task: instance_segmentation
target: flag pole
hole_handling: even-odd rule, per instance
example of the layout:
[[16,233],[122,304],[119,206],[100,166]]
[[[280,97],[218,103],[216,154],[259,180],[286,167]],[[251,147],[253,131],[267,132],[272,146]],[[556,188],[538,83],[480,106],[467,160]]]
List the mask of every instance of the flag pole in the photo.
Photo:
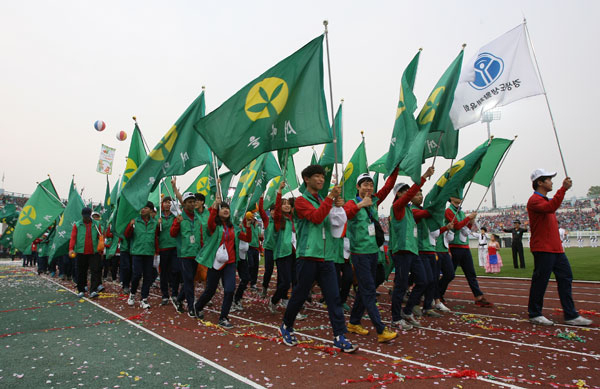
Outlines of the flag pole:
[[59,202],[63,208],[67,208],[66,207],[63,203],[63,202],[47,189],[42,185],[41,186],[39,182],[37,182],[38,186],[39,186],[47,193],[52,197],[58,201],[60,201]]
[[151,152],[150,151],[150,149],[144,137],[137,121],[136,116],[132,116],[132,118],[137,126],[144,145],[146,149],[147,153]]
[[329,87],[330,93],[330,105],[332,124],[333,141],[334,149],[334,161],[336,176],[336,186],[339,182],[339,174],[337,165],[338,161],[337,144],[337,137],[335,125],[335,118],[333,104],[332,82],[331,75],[331,70],[329,49],[328,34],[328,21],[324,19],[323,23],[324,27],[324,32],[326,43],[327,62],[328,68]]
[[534,60],[538,74],[541,85],[544,92],[544,95],[547,106],[551,120],[555,137],[557,144],[563,167],[566,176],[568,177],[567,169],[566,166],[561,146],[558,136],[555,122],[544,83],[541,74],[535,51],[527,25],[526,19],[524,17],[523,21],[528,41],[532,51]]
[[161,186],[161,181],[164,179],[160,179],[159,182],[158,187],[159,193],[159,202],[158,206],[159,210],[159,220],[161,220],[161,222],[159,224],[159,231],[163,232],[162,231],[162,205]]
[[[517,135],[516,134],[513,140],[513,143],[510,144],[498,166],[492,178],[491,182],[494,182],[495,178],[504,162],[508,153],[517,137]],[[491,185],[487,186],[486,190],[479,204],[474,212],[478,212],[478,211],[482,204],[489,190]]]
[[217,193],[221,198],[221,200],[223,200],[222,191],[219,180],[220,178],[218,175],[218,168],[217,170],[218,163],[216,159],[216,156],[212,150],[211,149],[212,160],[212,164],[215,180],[216,189]]

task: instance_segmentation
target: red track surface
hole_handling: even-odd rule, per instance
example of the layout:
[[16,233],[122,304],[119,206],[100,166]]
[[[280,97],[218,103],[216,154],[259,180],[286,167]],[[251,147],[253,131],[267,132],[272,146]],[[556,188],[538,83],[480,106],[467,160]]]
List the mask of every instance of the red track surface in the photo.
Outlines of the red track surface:
[[[138,307],[128,307],[116,284],[105,283],[106,293],[96,302],[201,355],[266,387],[332,387],[344,384],[349,388],[389,387],[403,385],[415,387],[475,387],[506,386],[531,387],[539,385],[550,387],[600,387],[600,375],[600,283],[573,283],[573,293],[576,306],[584,316],[594,320],[594,325],[589,329],[560,325],[549,327],[533,326],[526,321],[529,280],[479,278],[480,285],[489,300],[495,303],[494,308],[480,308],[474,305],[471,293],[464,277],[456,277],[447,293],[447,304],[454,312],[438,319],[422,318],[423,328],[400,333],[398,338],[388,344],[377,344],[374,328],[367,318],[362,323],[372,333],[363,337],[348,333],[349,340],[360,345],[360,350],[354,354],[339,354],[331,346],[332,335],[326,310],[317,303],[307,304],[308,320],[296,322],[295,327],[299,340],[306,341],[293,349],[280,343],[277,328],[282,321],[283,311],[276,315],[269,313],[266,304],[256,293],[246,292],[243,312],[229,314],[235,329],[224,331],[214,325],[218,320],[218,311],[206,310],[205,322],[192,319],[185,314],[177,314],[171,304],[160,308],[160,292],[152,288],[150,302],[153,308],[147,312]],[[555,282],[550,282],[545,301],[545,315],[561,324],[562,318]],[[393,284],[388,282],[380,290],[380,310],[386,323],[391,319],[390,297],[385,289]],[[215,310],[220,310],[222,293],[213,298]],[[201,294],[202,286],[196,288],[196,298]],[[561,332],[570,339],[558,337]],[[73,288],[71,282],[62,284]]]

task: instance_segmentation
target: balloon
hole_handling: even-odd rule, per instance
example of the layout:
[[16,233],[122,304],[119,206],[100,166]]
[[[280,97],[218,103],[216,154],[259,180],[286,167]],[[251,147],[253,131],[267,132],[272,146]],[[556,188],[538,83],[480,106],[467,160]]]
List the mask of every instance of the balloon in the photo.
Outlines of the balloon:
[[124,141],[127,137],[127,133],[124,131],[119,131],[116,135],[117,140],[122,141]]
[[103,131],[106,127],[106,126],[105,122],[101,121],[102,120],[97,120],[94,124],[94,128],[99,132]]

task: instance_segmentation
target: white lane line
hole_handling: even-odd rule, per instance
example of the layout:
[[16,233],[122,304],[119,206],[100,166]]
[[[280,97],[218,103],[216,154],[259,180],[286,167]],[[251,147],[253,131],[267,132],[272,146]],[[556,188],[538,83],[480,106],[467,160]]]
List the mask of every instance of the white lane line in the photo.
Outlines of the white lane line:
[[[434,369],[446,373],[452,373],[452,370],[429,364],[412,360],[404,359],[404,358],[367,349],[361,347],[360,350],[367,353],[394,360],[401,360],[404,362],[430,369]],[[512,384],[500,381],[487,379],[479,376],[475,379],[485,382],[510,388],[523,388]],[[279,327],[269,324],[245,318],[235,315],[230,315],[231,317],[255,324],[274,329],[279,331]],[[324,343],[332,344],[333,342],[329,340],[300,332],[295,331],[295,334],[308,338],[314,339]],[[204,309],[218,314],[221,311],[205,308]]]
[[[483,336],[475,334],[471,334],[467,332],[458,332],[447,330],[433,328],[427,327],[417,327],[420,329],[424,329],[437,332],[458,335],[469,338],[475,338],[513,344],[517,345],[543,349],[574,354],[583,356],[587,356],[596,359],[600,359],[600,354],[591,354],[574,351],[555,348],[533,344],[524,343],[501,339]],[[305,307],[305,309],[321,313],[327,313],[329,312],[320,309]],[[387,321],[382,319],[382,322],[391,324],[391,321]],[[346,316],[350,315],[344,314]]]
[[[507,290],[507,287],[485,285],[485,287],[483,283],[480,283],[480,287],[481,287],[487,290],[488,289],[494,289]],[[575,295],[583,295],[597,297],[598,295],[598,291],[595,293],[580,292],[576,290],[573,290],[572,294]],[[518,288],[512,287],[511,286],[510,291],[521,291],[526,292],[528,297],[529,291],[529,287],[525,288]],[[467,282],[462,284],[460,279],[457,285],[462,286],[468,286]]]
[[[196,353],[181,346],[180,345],[153,332],[136,323],[129,320],[122,316],[87,298],[83,298],[88,302],[115,316],[124,322],[129,324],[145,332],[166,343],[216,369],[252,387],[257,388],[265,389],[265,387],[242,376]],[[78,295],[74,291],[47,277],[42,277],[45,279],[57,285],[62,289],[67,290],[75,295]]]

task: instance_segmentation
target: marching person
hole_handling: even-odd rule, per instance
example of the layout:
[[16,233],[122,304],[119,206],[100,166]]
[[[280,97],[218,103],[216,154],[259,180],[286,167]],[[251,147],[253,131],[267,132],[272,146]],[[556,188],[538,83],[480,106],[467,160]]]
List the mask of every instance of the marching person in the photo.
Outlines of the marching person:
[[94,298],[98,296],[97,288],[101,285],[101,263],[100,256],[98,252],[98,243],[101,235],[100,222],[91,219],[92,210],[88,207],[82,208],[82,219],[73,225],[69,246],[69,254],[72,258],[76,254],[77,262],[77,281],[78,297],[83,298],[87,284],[87,277],[89,267],[91,275],[90,284],[90,298]]
[[[170,229],[176,217],[171,212],[172,198],[166,195],[161,201],[161,214],[158,220],[158,240],[160,260],[160,287],[162,295],[161,305],[167,305],[170,301],[170,295],[174,304],[179,293],[179,278],[177,272],[179,268],[177,252],[177,242],[176,238],[171,236]],[[169,295],[169,289],[171,289],[171,293]]]
[[[352,344],[344,337],[347,331],[342,308],[339,297],[339,290],[335,268],[333,261],[326,259],[326,248],[333,243],[329,213],[332,208],[334,200],[339,199],[341,188],[336,185],[324,200],[317,194],[323,187],[325,179],[325,169],[319,165],[310,165],[303,170],[301,174],[306,186],[306,190],[301,197],[297,198],[294,205],[298,219],[296,224],[297,246],[296,252],[297,258],[297,284],[288,303],[279,331],[284,343],[288,346],[294,346],[298,344],[293,327],[296,318],[308,296],[314,281],[318,281],[327,304],[327,308],[334,336],[333,346],[344,352],[355,352],[359,347]],[[340,198],[339,205],[343,205],[343,199]]]
[[132,256],[132,274],[131,289],[127,303],[130,307],[136,304],[134,300],[140,280],[142,280],[141,296],[140,307],[147,310],[151,307],[148,301],[150,287],[154,280],[154,272],[153,268],[154,258],[158,251],[158,240],[156,232],[157,228],[157,220],[150,215],[154,209],[154,204],[149,201],[140,211],[140,215],[136,219],[132,219],[128,225],[124,233],[125,237],[131,239],[131,245],[130,252]]
[[207,267],[206,289],[195,304],[196,318],[204,319],[203,309],[215,294],[219,281],[223,284],[224,293],[219,320],[219,326],[225,329],[233,328],[228,316],[233,301],[235,288],[235,280],[238,240],[250,242],[251,238],[251,230],[248,220],[244,218],[245,232],[239,231],[237,233],[231,222],[231,212],[228,204],[222,202],[219,192],[217,193],[215,201],[210,211],[204,245],[198,256],[198,262]]
[[[263,241],[264,257],[265,261],[261,295],[262,299],[267,297],[269,284],[272,276],[275,264],[273,255],[273,251],[275,244],[274,224],[264,209],[264,199],[261,195],[258,206],[264,229],[264,243]],[[279,280],[279,274],[278,272],[277,280]]]
[[475,298],[475,304],[481,307],[491,307],[494,305],[486,300],[482,291],[480,290],[475,271],[472,257],[468,242],[468,237],[470,230],[473,226],[473,222],[476,217],[476,213],[472,213],[466,216],[460,206],[462,202],[462,195],[458,194],[455,196],[450,196],[450,205],[445,212],[446,221],[454,224],[454,238],[450,243],[450,248],[454,269],[455,271],[459,265],[463,271],[470,287]]
[[390,341],[396,337],[397,333],[388,329],[383,323],[376,302],[376,279],[380,242],[377,242],[376,227],[381,228],[379,224],[377,208],[392,190],[397,177],[398,169],[397,167],[387,179],[384,186],[377,193],[373,194],[374,188],[374,181],[368,173],[364,173],[358,176],[356,184],[357,194],[355,199],[350,200],[343,206],[348,218],[347,233],[350,244],[351,261],[354,266],[355,275],[358,281],[358,286],[348,325],[348,331],[361,335],[366,335],[370,332],[361,325],[362,316],[366,310],[371,321],[376,330],[378,342],[382,343]]
[[561,205],[567,190],[572,187],[572,180],[568,176],[564,179],[561,187],[552,199],[546,197],[553,189],[552,178],[556,176],[557,172],[549,172],[543,169],[535,169],[530,176],[534,193],[528,200],[527,207],[531,230],[530,249],[534,257],[534,269],[531,283],[528,307],[530,323],[550,326],[555,323],[542,315],[544,296],[551,273],[555,275],[559,295],[564,315],[565,323],[569,325],[588,326],[592,324],[591,320],[580,316],[574,305],[572,294],[572,282],[573,276],[569,261],[561,244],[556,216],[556,211]]
[[507,229],[503,229],[504,232],[512,234],[512,244],[511,242],[513,261],[514,267],[515,269],[519,268],[518,256],[520,260],[520,268],[524,269],[525,267],[524,255],[522,239],[525,232],[528,230],[521,228],[520,220],[516,219],[513,223],[513,228]]

